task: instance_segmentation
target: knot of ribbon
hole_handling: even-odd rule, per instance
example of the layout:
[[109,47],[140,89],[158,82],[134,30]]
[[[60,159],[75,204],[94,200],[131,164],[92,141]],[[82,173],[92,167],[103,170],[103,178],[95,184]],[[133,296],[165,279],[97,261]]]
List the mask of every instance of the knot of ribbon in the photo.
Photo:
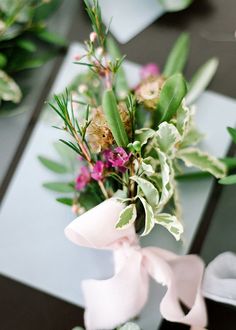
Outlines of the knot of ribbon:
[[[70,223],[65,230],[66,236],[73,242],[81,246],[100,249],[111,249],[114,253],[114,263],[115,269],[113,277],[105,280],[95,280],[91,279],[83,281],[82,285],[85,301],[85,325],[87,330],[101,330],[112,329],[126,322],[139,314],[148,299],[149,283],[150,276],[158,283],[166,286],[167,290],[160,304],[160,311],[163,317],[167,320],[186,324],[195,329],[202,329],[206,326],[207,320],[206,310],[201,291],[201,285],[204,269],[204,264],[198,256],[194,255],[179,256],[169,251],[154,247],[141,248],[133,224],[122,230],[116,230],[115,225],[124,206],[112,197],[82,215]],[[181,303],[187,307],[187,314],[182,310]]]

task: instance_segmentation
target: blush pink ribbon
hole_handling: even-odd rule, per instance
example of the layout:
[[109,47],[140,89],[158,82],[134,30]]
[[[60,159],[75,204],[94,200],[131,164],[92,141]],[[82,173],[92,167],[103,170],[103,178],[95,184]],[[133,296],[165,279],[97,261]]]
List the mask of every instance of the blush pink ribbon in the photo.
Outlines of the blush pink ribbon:
[[[114,254],[115,273],[113,277],[105,280],[86,280],[82,282],[82,286],[85,299],[85,325],[87,330],[101,330],[112,329],[126,322],[139,314],[147,301],[150,276],[157,282],[166,286],[167,290],[160,304],[160,312],[165,319],[173,322],[177,322],[189,325],[194,329],[204,329],[207,322],[207,317],[205,305],[201,292],[201,285],[204,269],[204,264],[198,256],[194,255],[179,256],[169,251],[154,247],[140,248],[133,224],[121,231],[115,228],[118,217],[124,206],[113,198],[105,201],[76,219],[66,227],[65,232],[68,239],[81,246],[92,248],[113,250]],[[189,310],[186,315],[181,308],[180,300]]]

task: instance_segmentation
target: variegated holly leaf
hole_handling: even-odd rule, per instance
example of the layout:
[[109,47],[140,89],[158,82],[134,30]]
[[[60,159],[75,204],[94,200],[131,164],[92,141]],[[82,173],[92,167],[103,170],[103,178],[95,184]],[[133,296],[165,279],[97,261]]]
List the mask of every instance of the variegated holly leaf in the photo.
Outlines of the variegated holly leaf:
[[136,130],[135,133],[135,140],[139,141],[141,144],[141,146],[145,145],[148,141],[150,139],[155,136],[155,131],[149,128],[141,128],[143,129]]
[[160,163],[161,171],[161,176],[162,186],[161,197],[158,205],[157,212],[160,212],[169,200],[173,194],[173,175],[171,167],[168,162],[166,155],[162,151],[158,150],[159,159]]
[[135,204],[130,204],[122,210],[119,216],[119,218],[116,224],[116,228],[119,229],[124,229],[128,227],[130,225],[135,221],[137,216],[137,212]]
[[191,119],[191,112],[189,108],[183,104],[178,108],[176,115],[176,126],[180,134],[183,135],[187,132]]
[[[141,168],[145,175],[149,176],[155,173],[155,172],[152,162],[152,157],[148,157],[144,159],[143,159],[141,163]],[[154,158],[153,161],[155,161]]]
[[158,204],[159,200],[159,192],[151,182],[147,180],[137,176],[133,176],[129,178],[134,181],[138,184],[138,188],[142,191],[149,204],[154,208],[156,208]]
[[176,153],[176,157],[184,161],[185,165],[189,167],[196,167],[202,170],[202,171],[206,171],[210,173],[217,178],[221,178],[225,176],[226,174],[226,167],[223,162],[222,162],[216,158],[198,149],[194,148],[184,148],[186,149],[179,150],[177,154]]
[[180,149],[185,148],[191,146],[197,145],[204,137],[204,134],[203,134],[196,129],[197,128],[193,126],[188,130],[179,146]]
[[182,232],[183,234],[183,226],[181,222],[174,216],[170,214],[166,213],[161,213],[155,216],[155,222],[160,225],[161,225],[167,229],[175,238],[178,241],[181,237]]
[[147,203],[146,199],[140,196],[138,196],[144,208],[145,214],[145,225],[144,230],[141,236],[145,236],[149,234],[153,228],[155,224],[155,219],[153,210],[150,204]]
[[156,137],[158,144],[159,149],[165,153],[166,154],[172,155],[175,151],[175,146],[181,141],[181,137],[176,127],[172,124],[166,123],[168,122],[164,122],[159,125],[159,129],[157,130]]
[[15,103],[19,103],[22,97],[22,94],[20,89],[14,80],[4,72],[5,71],[0,70],[0,100],[9,101],[11,101]]

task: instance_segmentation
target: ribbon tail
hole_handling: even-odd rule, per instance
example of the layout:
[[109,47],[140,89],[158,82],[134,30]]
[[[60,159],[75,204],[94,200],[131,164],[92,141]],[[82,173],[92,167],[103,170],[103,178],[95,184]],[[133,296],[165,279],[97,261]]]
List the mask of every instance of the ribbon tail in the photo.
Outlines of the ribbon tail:
[[[144,253],[148,256],[149,264],[149,272],[156,281],[167,286],[167,291],[161,302],[160,307],[161,313],[166,320],[186,324],[191,326],[195,329],[202,329],[206,327],[207,321],[207,316],[205,304],[201,291],[201,286],[204,270],[204,265],[202,261],[198,256],[194,255],[178,256],[172,253],[167,253],[163,250],[155,248],[152,248]],[[184,304],[187,309],[186,314],[183,310],[181,303]]]
[[130,319],[138,315],[146,302],[148,295],[149,280],[148,275],[142,264],[142,254],[134,250],[128,258],[123,266],[115,276],[107,280],[85,280],[82,284],[85,300],[86,311],[85,312],[85,324],[87,330],[112,329],[124,323]]

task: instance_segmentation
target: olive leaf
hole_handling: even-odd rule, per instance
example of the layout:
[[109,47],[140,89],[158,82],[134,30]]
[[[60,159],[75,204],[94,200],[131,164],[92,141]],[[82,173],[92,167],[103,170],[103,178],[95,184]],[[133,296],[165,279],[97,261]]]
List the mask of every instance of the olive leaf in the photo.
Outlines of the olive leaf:
[[160,97],[159,99],[157,111],[161,114],[161,118],[160,122],[167,121],[169,121],[176,113],[182,101],[186,94],[187,90],[186,82],[181,74],[175,74],[166,80],[160,93]]
[[174,216],[167,213],[160,213],[155,216],[155,220],[156,224],[158,224],[164,227],[174,236],[177,241],[181,238],[181,234],[183,233],[183,226],[181,222]]
[[109,89],[104,92],[102,102],[103,110],[108,124],[114,138],[118,146],[125,147],[127,146],[129,142],[127,134],[125,130],[124,125],[121,120],[117,105],[116,99],[114,94],[112,90]]
[[68,169],[64,165],[60,163],[50,159],[43,156],[38,156],[38,160],[47,168],[52,171],[58,173],[67,173],[68,171]]
[[130,204],[122,210],[119,216],[119,218],[116,224],[116,228],[119,229],[124,229],[126,228],[130,225],[135,221],[137,216],[137,212],[135,204]]
[[217,58],[213,58],[209,60],[204,64],[204,65],[200,67],[193,77],[189,85],[189,89],[185,99],[187,105],[193,104],[196,100],[202,93],[207,87],[211,81],[213,77],[214,76],[219,64],[219,62]]
[[182,149],[177,152],[176,157],[180,159],[184,162],[186,166],[191,167],[193,166],[198,168],[202,170],[202,171],[206,171],[210,173],[217,178],[223,178],[226,174],[226,167],[223,162],[222,162],[216,158],[208,154],[207,153],[195,148],[184,148],[186,149]]
[[[176,73],[181,73],[183,70],[187,60],[189,52],[189,36],[186,32],[180,35],[180,36],[177,40],[172,49],[169,55],[166,63],[164,68],[163,75],[167,77],[168,77]],[[166,3],[166,0],[162,2]]]
[[60,182],[46,182],[48,183],[43,183],[43,187],[47,188],[48,189],[56,192],[65,193],[70,193],[75,191],[75,189],[70,183]]

